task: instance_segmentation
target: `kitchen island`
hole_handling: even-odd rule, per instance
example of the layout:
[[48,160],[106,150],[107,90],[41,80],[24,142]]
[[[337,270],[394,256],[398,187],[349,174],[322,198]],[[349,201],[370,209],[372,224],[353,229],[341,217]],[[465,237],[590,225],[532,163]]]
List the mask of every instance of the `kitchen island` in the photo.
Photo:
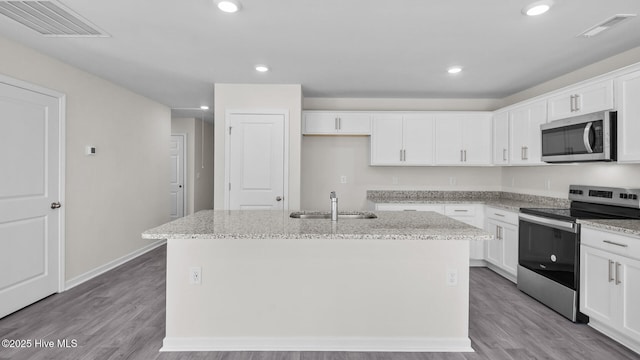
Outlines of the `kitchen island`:
[[[469,239],[493,239],[489,233],[433,212],[376,212],[376,219],[340,219],[337,223],[324,219],[294,219],[282,211],[220,211],[206,210],[147,231],[142,236],[146,239],[167,239],[167,289],[166,334],[162,351],[222,351],[245,350],[350,351],[472,351],[468,335],[469,317]],[[197,279],[193,279],[193,271],[201,273]]]

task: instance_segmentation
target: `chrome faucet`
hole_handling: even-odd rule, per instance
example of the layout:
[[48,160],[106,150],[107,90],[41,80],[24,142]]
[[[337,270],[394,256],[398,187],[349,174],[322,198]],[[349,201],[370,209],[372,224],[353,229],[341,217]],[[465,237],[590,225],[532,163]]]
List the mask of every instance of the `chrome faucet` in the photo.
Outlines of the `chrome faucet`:
[[335,190],[330,193],[331,207],[331,221],[337,221],[338,219],[338,201]]

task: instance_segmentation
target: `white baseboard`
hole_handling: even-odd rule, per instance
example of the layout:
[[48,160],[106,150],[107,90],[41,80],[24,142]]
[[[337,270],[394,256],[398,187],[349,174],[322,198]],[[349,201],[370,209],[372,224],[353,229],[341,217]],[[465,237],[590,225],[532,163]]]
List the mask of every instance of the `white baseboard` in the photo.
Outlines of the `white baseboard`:
[[159,240],[142,248],[134,251],[121,257],[71,279],[66,281],[64,291],[66,291],[83,283],[98,276],[123,264],[166,243],[166,240]]
[[634,339],[630,337],[625,335],[613,328],[596,320],[590,319],[588,325],[593,328],[614,340],[628,348],[636,353],[640,354],[640,339]]
[[487,267],[491,270],[505,278],[509,280],[515,284],[517,284],[517,276],[515,276],[507,272],[491,263],[487,262],[486,263]]
[[160,350],[161,352],[184,351],[346,351],[369,352],[474,352],[471,346],[471,342],[468,337],[454,338],[380,338],[358,337],[322,337],[318,338],[306,337],[279,338],[239,337],[224,337],[210,338],[202,337],[186,338],[166,337],[163,341],[163,346]]

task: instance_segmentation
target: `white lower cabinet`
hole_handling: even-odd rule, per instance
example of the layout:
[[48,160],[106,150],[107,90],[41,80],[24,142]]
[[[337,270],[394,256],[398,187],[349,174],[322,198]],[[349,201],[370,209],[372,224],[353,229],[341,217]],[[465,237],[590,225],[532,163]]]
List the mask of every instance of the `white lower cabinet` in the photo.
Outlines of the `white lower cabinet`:
[[615,233],[588,228],[582,227],[580,254],[580,311],[590,317],[590,325],[600,331],[635,351],[640,353],[640,238],[625,236]]
[[515,283],[517,279],[518,251],[518,214],[513,212],[491,207],[486,207],[486,219],[485,230],[493,234],[496,239],[486,242],[486,249],[485,260],[489,263],[489,267],[493,270]]

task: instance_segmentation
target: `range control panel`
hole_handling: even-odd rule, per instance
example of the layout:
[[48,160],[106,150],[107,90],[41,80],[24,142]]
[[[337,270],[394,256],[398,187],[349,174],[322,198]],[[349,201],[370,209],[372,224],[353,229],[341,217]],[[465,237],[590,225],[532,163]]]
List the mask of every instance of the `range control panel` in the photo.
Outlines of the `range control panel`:
[[603,204],[636,208],[640,208],[640,189],[607,187],[603,187],[582,185],[570,185],[569,194],[569,200]]

